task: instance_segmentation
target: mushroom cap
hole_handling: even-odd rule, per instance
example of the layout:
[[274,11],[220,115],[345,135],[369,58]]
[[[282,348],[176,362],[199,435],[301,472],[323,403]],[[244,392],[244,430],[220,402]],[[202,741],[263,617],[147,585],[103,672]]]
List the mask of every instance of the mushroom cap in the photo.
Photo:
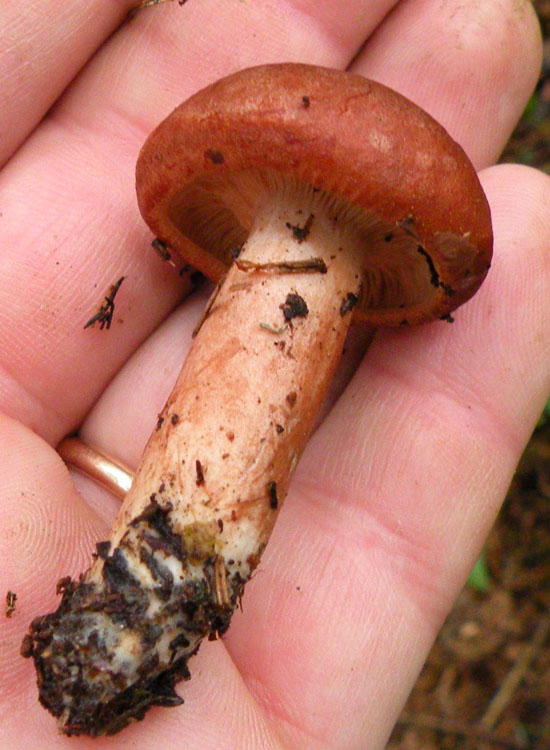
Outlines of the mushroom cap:
[[446,316],[475,293],[486,276],[492,253],[492,233],[489,207],[473,167],[462,149],[434,119],[400,94],[380,84],[346,72],[293,63],[283,63],[245,69],[204,88],[175,109],[148,137],[137,162],[137,191],[140,210],[154,234],[212,280],[220,281],[249,232],[257,213],[273,191],[317,196],[335,221],[351,222],[364,243],[363,292],[354,310],[355,319],[375,325],[414,323]]

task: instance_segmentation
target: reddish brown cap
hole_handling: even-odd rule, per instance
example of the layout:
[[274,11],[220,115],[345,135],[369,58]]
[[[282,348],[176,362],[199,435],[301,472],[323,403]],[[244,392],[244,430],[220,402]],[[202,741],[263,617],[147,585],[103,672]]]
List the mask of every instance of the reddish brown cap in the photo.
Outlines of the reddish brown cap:
[[330,194],[338,219],[354,222],[365,241],[363,295],[355,310],[355,318],[377,325],[412,323],[445,316],[472,296],[483,281],[490,264],[492,245],[490,210],[476,174],[466,155],[439,124],[408,100],[387,87],[350,73],[299,64],[287,63],[248,68],[204,88],[178,107],[147,139],[137,163],[137,188],[140,210],[154,234],[209,277],[218,281],[231,263],[233,250],[245,241],[258,208],[269,190],[279,190],[285,182]]

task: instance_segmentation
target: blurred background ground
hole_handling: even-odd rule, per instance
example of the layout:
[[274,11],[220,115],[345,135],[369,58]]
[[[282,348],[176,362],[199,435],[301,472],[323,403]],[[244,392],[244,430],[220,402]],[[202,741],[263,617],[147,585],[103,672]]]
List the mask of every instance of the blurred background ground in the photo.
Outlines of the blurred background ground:
[[[484,553],[443,628],[391,737],[386,750],[550,750],[550,401],[519,466],[502,510],[486,545]],[[502,157],[504,161],[517,162],[536,167],[550,174],[550,0],[534,0],[545,39],[543,70],[536,90]]]

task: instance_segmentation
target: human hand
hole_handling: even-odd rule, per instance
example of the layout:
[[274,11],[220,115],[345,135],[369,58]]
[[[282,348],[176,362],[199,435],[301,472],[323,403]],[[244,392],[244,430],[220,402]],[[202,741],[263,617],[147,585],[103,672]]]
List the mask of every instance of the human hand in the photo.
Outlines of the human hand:
[[[0,107],[6,159],[25,136],[30,135],[0,174],[0,207],[4,238],[0,343],[1,461],[1,582],[19,595],[14,615],[3,621],[0,685],[4,747],[86,745],[90,740],[58,737],[53,719],[38,705],[33,667],[19,657],[19,644],[31,618],[56,607],[55,582],[88,566],[95,541],[104,538],[117,501],[86,480],[76,476],[80,497],[53,446],[72,429],[134,467],[180,366],[202,301],[190,299],[167,318],[182,292],[177,274],[150,251],[150,236],[137,213],[133,187],[135,158],[146,135],[175,105],[201,86],[235,69],[260,62],[298,60],[351,69],[389,85],[413,99],[446,126],[479,168],[493,211],[495,247],[494,265],[480,293],[456,314],[455,324],[435,323],[413,331],[379,332],[352,380],[308,446],[267,552],[225,639],[205,645],[191,663],[192,681],[179,687],[186,704],[172,711],[156,710],[118,737],[94,740],[94,745],[187,748],[382,747],[438,629],[481,546],[549,388],[548,284],[543,270],[550,232],[548,178],[532,170],[508,166],[490,168],[506,140],[536,79],[540,47],[530,4],[492,0],[481,4],[419,2],[347,3],[345,14],[332,2],[257,3],[191,0],[181,9],[171,5],[141,13],[94,51],[122,20],[131,3],[61,5],[22,3],[0,11],[1,25],[15,40],[0,56],[6,105]],[[82,329],[110,284],[125,274],[110,332]],[[76,74],[75,80],[44,119],[42,115]]]

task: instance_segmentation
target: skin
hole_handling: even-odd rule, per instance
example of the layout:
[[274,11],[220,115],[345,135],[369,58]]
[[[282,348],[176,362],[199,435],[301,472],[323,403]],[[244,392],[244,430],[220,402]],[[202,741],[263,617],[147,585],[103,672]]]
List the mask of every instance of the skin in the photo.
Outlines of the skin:
[[[492,165],[528,99],[540,65],[540,39],[530,4],[514,0],[348,3],[345,15],[329,0],[245,3],[190,0],[182,9],[168,2],[116,30],[131,3],[55,3],[22,1],[0,11],[0,27],[10,31],[0,49],[0,63],[7,74],[4,95],[18,106],[1,110],[4,130],[25,141],[0,172],[3,243],[0,280],[0,446],[1,590],[19,594],[14,615],[1,621],[0,696],[3,746],[92,747],[92,740],[60,738],[51,717],[37,704],[32,665],[17,654],[30,618],[54,607],[57,578],[86,568],[94,542],[105,536],[118,501],[80,477],[76,488],[52,446],[72,429],[134,467],[183,360],[203,300],[193,299],[176,308],[182,289],[176,273],[149,249],[150,236],[138,217],[133,188],[134,159],[148,131],[181,100],[211,80],[247,64],[290,59],[353,69],[400,90],[441,120],[477,165],[493,210],[496,255],[488,279],[479,294],[456,314],[456,323],[377,333],[367,353],[360,336],[339,377],[340,396],[309,443],[269,546],[225,640],[206,644],[192,664],[193,679],[181,688],[186,704],[175,710],[157,710],[118,737],[94,740],[93,747],[260,748],[382,748],[442,621],[463,584],[502,501],[515,466],[550,389],[549,178],[531,169]],[[122,273],[128,276],[119,294],[111,331],[82,330],[107,289]],[[58,33],[63,19],[63,67],[51,52],[51,36]],[[110,31],[116,31],[80,74],[79,68]],[[44,120],[40,118],[74,75],[76,79]],[[98,18],[92,33],[82,18]],[[22,97],[24,86],[37,94]]]

